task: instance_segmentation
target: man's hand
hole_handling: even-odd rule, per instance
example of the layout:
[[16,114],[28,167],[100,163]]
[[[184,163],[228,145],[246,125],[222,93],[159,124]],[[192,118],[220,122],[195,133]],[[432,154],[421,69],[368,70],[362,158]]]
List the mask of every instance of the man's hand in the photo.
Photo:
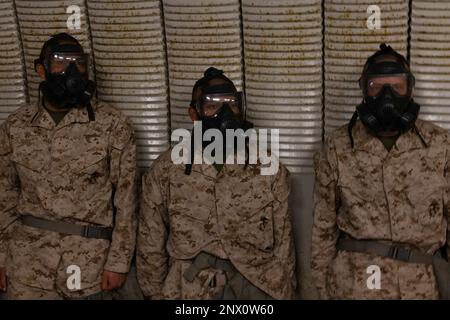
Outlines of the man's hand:
[[117,273],[105,270],[104,270],[102,278],[102,282],[101,286],[102,290],[106,291],[110,291],[114,289],[120,288],[124,283],[126,279],[127,275],[128,274],[122,273]]
[[6,292],[7,288],[7,284],[6,269],[4,268],[0,268],[0,291],[5,292]]

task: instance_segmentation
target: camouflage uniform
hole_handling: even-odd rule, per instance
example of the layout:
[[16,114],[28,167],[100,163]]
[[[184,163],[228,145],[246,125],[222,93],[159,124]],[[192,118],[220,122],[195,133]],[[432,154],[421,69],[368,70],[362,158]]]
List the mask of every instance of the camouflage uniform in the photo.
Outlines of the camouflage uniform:
[[[90,121],[86,109],[72,109],[57,126],[49,114],[41,105],[25,105],[11,115],[0,127],[0,266],[6,266],[9,281],[7,298],[34,298],[83,297],[99,292],[103,270],[121,273],[128,272],[135,247],[137,187],[135,136],[125,116],[109,106],[92,101],[95,112],[95,121]],[[44,219],[62,221],[75,224],[114,227],[112,241],[64,234],[22,225],[18,219],[20,215],[28,215]],[[66,270],[72,264],[81,268],[81,290],[75,291],[69,290],[66,284],[69,275]]]
[[254,285],[274,299],[288,299],[292,297],[296,281],[294,272],[295,261],[290,211],[288,207],[288,198],[289,190],[287,169],[280,165],[277,175],[267,176],[260,175],[260,166],[250,164],[245,170],[243,165],[235,165],[225,164],[219,173],[213,165],[201,164],[194,164],[190,175],[185,175],[185,166],[172,164],[170,150],[161,155],[143,177],[141,208],[137,246],[137,260],[138,280],[145,296],[153,298],[178,299],[212,299],[215,286],[211,282],[221,270],[210,268],[203,270],[190,282],[184,276],[192,261],[202,251],[223,259],[228,259],[239,272]]
[[[446,244],[447,224],[447,214],[449,207],[449,136],[445,130],[425,121],[416,120],[417,133],[412,129],[399,137],[389,153],[379,139],[368,134],[359,120],[353,130],[354,150],[351,149],[347,127],[340,128],[328,138],[323,152],[315,159],[316,173],[316,181],[314,194],[315,211],[312,242],[312,273],[322,298],[351,299],[434,299],[439,297],[432,265],[405,262],[366,253],[360,253],[336,250],[337,238],[344,233],[355,239],[364,239],[395,243],[426,253],[431,254]],[[366,269],[371,265],[378,265],[381,270],[381,289],[368,289],[367,282],[369,275]],[[423,143],[418,134],[422,136]]]

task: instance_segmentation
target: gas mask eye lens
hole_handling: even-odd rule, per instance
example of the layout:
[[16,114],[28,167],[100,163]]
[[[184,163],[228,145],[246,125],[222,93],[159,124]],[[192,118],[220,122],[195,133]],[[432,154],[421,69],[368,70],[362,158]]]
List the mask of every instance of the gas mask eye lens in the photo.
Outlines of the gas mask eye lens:
[[238,114],[241,112],[241,104],[240,93],[225,93],[223,94],[207,94],[201,97],[197,104],[197,110],[202,117],[209,118],[217,116],[217,115],[223,107],[224,105],[228,105],[233,113]]
[[74,64],[77,68],[80,73],[84,73],[87,71],[88,59],[87,54],[76,53],[58,52],[54,52],[50,57],[49,65],[51,73],[62,74],[66,71],[70,64]]
[[391,76],[382,75],[378,76],[372,77],[368,79],[366,89],[366,95],[370,97],[374,97],[379,95],[385,86],[389,86],[394,93],[400,96],[404,96],[408,95],[409,91],[409,86],[408,79],[406,75],[399,75]]
[[404,83],[399,83],[392,85],[393,90],[398,94],[402,96],[407,95],[408,90],[406,82]]
[[217,114],[219,107],[219,105],[214,103],[206,103],[201,107],[203,116],[207,117],[211,117]]
[[368,82],[367,89],[367,95],[370,96],[374,96],[378,95],[383,87],[383,84],[377,83],[373,80],[369,80]]

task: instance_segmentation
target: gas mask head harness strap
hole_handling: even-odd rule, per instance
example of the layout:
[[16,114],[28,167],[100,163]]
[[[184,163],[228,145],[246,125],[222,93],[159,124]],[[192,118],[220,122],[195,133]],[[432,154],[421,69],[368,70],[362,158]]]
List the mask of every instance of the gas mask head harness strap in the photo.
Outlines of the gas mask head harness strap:
[[[83,48],[75,38],[65,33],[61,33],[53,36],[43,44],[39,58],[34,61],[34,67],[37,72],[37,65],[43,65],[45,72],[45,81],[41,82],[39,86],[39,101],[41,90],[44,95],[45,100],[52,104],[63,109],[78,107],[86,107],[90,121],[95,121],[95,116],[94,111],[90,103],[95,91],[95,83],[89,79],[88,74],[89,62],[88,55],[84,53]],[[45,101],[41,102],[45,105]]]
[[361,104],[357,106],[348,126],[348,131],[352,148],[354,145],[352,130],[358,117],[369,132],[376,136],[380,136],[380,132],[387,132],[394,135],[399,135],[412,128],[418,135],[425,146],[427,146],[423,138],[420,134],[415,124],[420,108],[418,104],[413,101],[412,94],[415,82],[415,78],[411,72],[407,61],[404,57],[389,46],[382,42],[380,50],[366,60],[361,77],[358,84],[363,92],[363,100]]

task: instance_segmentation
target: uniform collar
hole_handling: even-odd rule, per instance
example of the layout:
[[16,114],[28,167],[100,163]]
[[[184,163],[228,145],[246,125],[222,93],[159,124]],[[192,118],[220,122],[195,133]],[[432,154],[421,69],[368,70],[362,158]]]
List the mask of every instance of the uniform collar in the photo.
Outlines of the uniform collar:
[[32,118],[31,122],[31,126],[36,127],[41,127],[46,129],[51,130],[55,128],[60,128],[64,127],[73,123],[86,123],[90,121],[86,106],[83,108],[71,108],[68,112],[57,126],[56,125],[48,111],[44,107],[41,100],[36,106],[36,110]]
[[388,152],[380,139],[370,134],[364,126],[361,121],[357,121],[353,129],[354,145],[354,149],[370,153],[381,156],[385,156],[389,153],[401,153],[417,149],[423,149],[428,147],[429,143],[423,133],[423,123],[420,119],[416,121],[416,126],[399,136],[391,150]]
[[237,160],[235,155],[235,163],[229,164],[225,163],[219,172],[213,164],[207,164],[203,162],[202,164],[193,164],[192,171],[198,172],[205,176],[215,179],[219,178],[224,175],[229,176],[239,176],[243,178],[251,175],[260,174],[260,164],[248,164],[246,167],[245,164],[237,164],[236,162]]

